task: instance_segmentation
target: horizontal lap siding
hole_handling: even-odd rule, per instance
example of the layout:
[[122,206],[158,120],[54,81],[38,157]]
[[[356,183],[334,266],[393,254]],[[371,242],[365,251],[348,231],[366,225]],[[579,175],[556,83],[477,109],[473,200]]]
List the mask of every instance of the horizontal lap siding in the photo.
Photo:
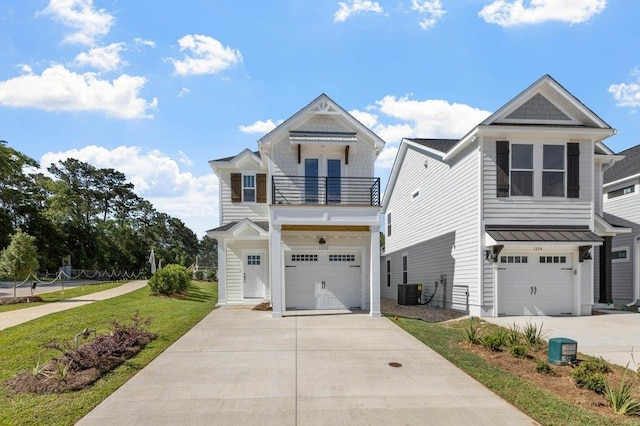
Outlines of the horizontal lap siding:
[[[231,172],[223,172],[221,175],[221,189],[220,200],[222,200],[222,216],[220,219],[220,224],[223,225],[233,221],[238,221],[247,218],[256,221],[264,221],[268,220],[268,203],[246,203],[242,202],[236,203],[231,202]],[[250,172],[261,173],[266,172],[257,170]]]
[[552,226],[563,225],[571,225],[590,226],[593,197],[592,175],[594,166],[593,145],[589,142],[580,142],[580,199],[554,198],[516,199],[510,197],[498,198],[496,194],[496,145],[495,140],[484,141],[483,157],[484,171],[484,214],[485,224],[492,225],[548,225]]
[[226,255],[226,280],[227,302],[230,303],[241,301],[243,299],[242,290],[242,262],[240,250],[237,246],[227,246]]
[[[612,224],[633,228],[633,232],[629,234],[620,234],[613,238],[612,245],[615,249],[624,247],[628,249],[628,261],[616,261],[612,263],[612,288],[614,301],[617,303],[628,303],[633,302],[634,292],[634,263],[637,258],[635,239],[640,235],[640,186],[636,185],[635,192],[631,194],[618,197],[609,200],[605,199],[604,203],[605,217]],[[630,185],[626,184],[621,187]]]
[[[455,163],[447,164],[408,147],[387,209],[392,215],[392,234],[385,240],[386,257],[392,261],[392,289],[386,289],[386,276],[381,277],[384,295],[393,293],[393,298],[397,297],[397,283],[402,281],[402,252],[409,251],[408,282],[428,285],[424,293],[432,292],[433,282],[443,274],[447,274],[447,290],[449,303],[453,285],[469,286],[471,304],[479,304],[479,264],[480,248],[478,227],[479,223],[479,190],[477,150],[470,149],[459,157]],[[419,188],[420,194],[415,200],[411,195]],[[424,167],[426,159],[428,166]]]

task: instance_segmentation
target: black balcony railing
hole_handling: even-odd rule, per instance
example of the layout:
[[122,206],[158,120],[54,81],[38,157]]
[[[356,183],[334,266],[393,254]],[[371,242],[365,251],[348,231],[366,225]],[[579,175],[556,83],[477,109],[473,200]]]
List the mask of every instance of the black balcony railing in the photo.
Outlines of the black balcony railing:
[[320,205],[355,205],[380,206],[380,179],[375,177],[316,177],[294,176],[272,176],[272,204],[295,205],[313,204]]

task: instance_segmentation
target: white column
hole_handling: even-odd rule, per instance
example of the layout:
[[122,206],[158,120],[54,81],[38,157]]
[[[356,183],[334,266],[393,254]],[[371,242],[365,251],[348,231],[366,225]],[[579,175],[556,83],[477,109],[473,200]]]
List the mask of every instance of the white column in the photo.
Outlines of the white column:
[[284,278],[282,275],[282,258],[281,235],[281,226],[271,224],[270,229],[270,259],[271,293],[272,315],[274,318],[278,318],[282,317],[283,307],[283,300]]
[[223,239],[218,239],[218,268],[217,272],[218,282],[218,301],[216,305],[217,307],[226,305],[226,239],[222,238]]
[[371,226],[370,243],[370,292],[369,290],[370,298],[370,315],[373,317],[381,317],[380,304],[380,243],[379,226]]

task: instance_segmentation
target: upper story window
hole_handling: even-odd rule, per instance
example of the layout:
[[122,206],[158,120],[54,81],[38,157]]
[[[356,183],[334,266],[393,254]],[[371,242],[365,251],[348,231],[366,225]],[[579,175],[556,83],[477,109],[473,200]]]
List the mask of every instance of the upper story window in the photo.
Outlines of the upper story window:
[[231,201],[234,203],[246,202],[250,203],[254,202],[261,203],[267,203],[266,180],[266,174],[255,174],[251,173],[247,174],[235,173],[231,173]]
[[392,231],[391,224],[391,212],[388,212],[386,218],[387,233],[387,237],[390,236],[391,236],[391,229]]
[[511,196],[533,196],[534,192],[534,171],[533,148],[533,144],[513,144],[511,147]]
[[630,194],[635,192],[635,185],[631,185],[617,190],[607,192],[607,198],[610,199],[624,195]]
[[256,188],[255,175],[243,175],[243,200],[246,202],[255,202]]
[[497,150],[496,160],[497,168],[497,197],[517,196],[528,197],[556,197],[579,198],[579,143],[557,144],[542,144],[510,143],[506,141],[498,141],[496,146]]

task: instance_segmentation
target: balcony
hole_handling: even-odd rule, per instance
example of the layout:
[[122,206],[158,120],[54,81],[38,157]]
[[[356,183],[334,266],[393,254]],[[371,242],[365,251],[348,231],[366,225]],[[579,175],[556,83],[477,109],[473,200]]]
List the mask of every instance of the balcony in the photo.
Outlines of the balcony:
[[272,176],[272,204],[276,205],[337,205],[380,206],[380,179],[375,177],[316,177],[294,176]]

